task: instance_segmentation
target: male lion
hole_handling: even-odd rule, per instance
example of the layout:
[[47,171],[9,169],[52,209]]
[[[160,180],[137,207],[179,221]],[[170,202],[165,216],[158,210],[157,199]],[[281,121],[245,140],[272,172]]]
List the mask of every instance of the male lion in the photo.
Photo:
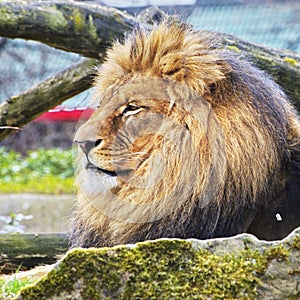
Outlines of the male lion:
[[280,88],[264,73],[232,52],[218,49],[213,35],[203,32],[196,32],[186,25],[173,22],[164,22],[151,31],[139,30],[127,37],[124,43],[116,42],[108,52],[106,61],[100,67],[95,83],[94,102],[98,105],[92,116],[76,133],[75,141],[78,145],[77,173],[78,199],[70,236],[73,247],[108,246],[164,237],[191,238],[203,239],[230,236],[245,232],[254,233],[258,238],[270,240],[283,238],[300,224],[300,123],[296,112]]

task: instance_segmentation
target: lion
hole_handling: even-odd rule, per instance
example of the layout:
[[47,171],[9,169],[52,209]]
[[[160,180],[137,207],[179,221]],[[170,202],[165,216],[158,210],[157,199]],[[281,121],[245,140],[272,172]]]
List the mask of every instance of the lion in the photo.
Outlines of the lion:
[[96,73],[93,101],[96,109],[89,120],[77,130],[74,141],[78,144],[76,184],[78,189],[78,198],[71,227],[70,238],[72,247],[99,247],[130,243],[161,238],[191,238],[204,239],[232,236],[241,233],[252,233],[260,239],[271,240],[282,239],[300,224],[300,122],[296,110],[278,85],[267,75],[252,64],[231,51],[219,47],[216,35],[203,31],[195,31],[192,27],[177,21],[165,21],[150,30],[140,28],[127,36],[122,42],[116,41],[108,51],[106,59]]

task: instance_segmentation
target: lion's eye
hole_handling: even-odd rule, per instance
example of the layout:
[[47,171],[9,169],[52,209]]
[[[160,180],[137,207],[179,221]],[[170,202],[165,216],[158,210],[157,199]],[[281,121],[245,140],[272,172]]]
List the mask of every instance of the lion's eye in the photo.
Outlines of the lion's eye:
[[127,105],[125,109],[123,110],[122,115],[125,116],[133,115],[141,111],[142,109],[143,111],[143,108],[138,106],[132,105],[128,104],[130,105]]

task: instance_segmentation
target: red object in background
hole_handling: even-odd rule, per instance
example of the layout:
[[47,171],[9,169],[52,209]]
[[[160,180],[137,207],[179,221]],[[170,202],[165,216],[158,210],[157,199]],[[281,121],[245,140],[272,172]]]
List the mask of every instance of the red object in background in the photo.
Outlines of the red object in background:
[[94,111],[95,110],[90,108],[84,109],[64,109],[56,108],[52,110],[50,110],[38,117],[35,121],[41,122],[48,121],[62,122],[69,121],[77,121],[82,118],[83,119],[87,119],[91,116]]

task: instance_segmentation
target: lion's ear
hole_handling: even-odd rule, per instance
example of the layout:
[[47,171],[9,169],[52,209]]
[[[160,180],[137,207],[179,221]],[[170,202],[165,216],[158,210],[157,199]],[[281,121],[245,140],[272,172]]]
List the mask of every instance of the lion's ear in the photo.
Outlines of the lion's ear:
[[215,53],[196,54],[192,55],[186,55],[179,53],[171,53],[162,57],[160,61],[159,72],[162,77],[168,77],[179,82],[183,82],[185,83],[196,91],[201,95],[210,90],[211,86],[225,79],[228,74],[232,72],[232,68],[226,60],[219,59]]

